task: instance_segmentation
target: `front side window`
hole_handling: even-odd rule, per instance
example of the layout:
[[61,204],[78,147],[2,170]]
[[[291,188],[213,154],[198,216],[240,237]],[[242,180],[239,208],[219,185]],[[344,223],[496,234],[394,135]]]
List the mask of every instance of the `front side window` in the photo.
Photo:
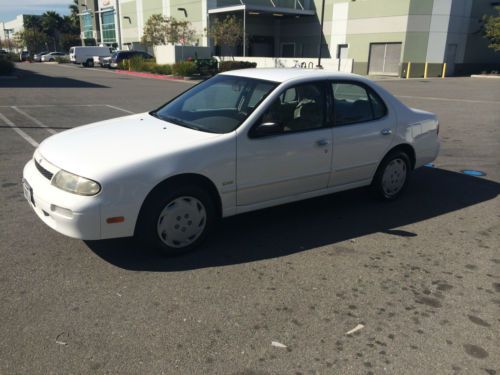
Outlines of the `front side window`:
[[325,97],[323,87],[320,83],[308,83],[291,87],[285,90],[269,107],[262,118],[262,123],[277,123],[281,128],[283,133],[293,132],[316,129],[323,127],[325,123]]
[[334,113],[335,125],[345,125],[376,120],[382,117],[387,113],[387,109],[381,99],[375,93],[361,85],[354,83],[347,83],[337,82],[332,84],[332,88],[334,100]]
[[217,133],[227,133],[236,129],[277,85],[277,83],[242,77],[226,75],[221,75],[210,79],[194,87],[173,100],[158,110],[151,112],[152,115],[169,122],[202,131]]

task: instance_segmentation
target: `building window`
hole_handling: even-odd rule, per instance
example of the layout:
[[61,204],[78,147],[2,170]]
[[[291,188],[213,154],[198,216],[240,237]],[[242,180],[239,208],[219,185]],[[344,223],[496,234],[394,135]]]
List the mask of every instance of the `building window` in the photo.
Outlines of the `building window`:
[[84,35],[84,39],[89,39],[93,38],[93,32],[92,15],[89,13],[87,13],[82,16],[83,31]]
[[114,11],[110,11],[102,13],[102,32],[103,38],[102,42],[106,44],[111,44],[116,43],[115,19],[114,12]]

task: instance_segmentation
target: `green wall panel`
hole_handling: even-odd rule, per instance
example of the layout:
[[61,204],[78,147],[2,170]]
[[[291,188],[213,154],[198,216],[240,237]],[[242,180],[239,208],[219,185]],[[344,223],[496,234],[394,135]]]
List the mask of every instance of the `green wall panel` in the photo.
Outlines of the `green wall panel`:
[[406,42],[404,46],[403,60],[404,62],[421,63],[425,62],[427,57],[427,52],[429,36],[429,33],[421,32],[408,32],[406,35]]
[[202,22],[202,5],[201,0],[194,1],[192,0],[170,0],[170,6],[171,16],[177,19],[185,19],[183,11],[178,11],[177,8],[185,8],[188,14],[187,19],[191,22]]
[[163,12],[162,4],[162,0],[143,0],[143,17],[144,25],[150,17],[155,14],[162,14]]
[[[133,1],[131,2],[121,3],[120,6],[120,15],[122,19],[122,26],[124,29],[131,28],[136,28],[137,26],[137,18],[136,3],[137,2]],[[128,19],[124,19],[124,17],[130,17],[130,23]]]
[[434,4],[434,0],[411,0],[409,13],[412,15],[432,15],[433,6]]
[[362,1],[351,2],[349,6],[349,19],[367,18],[407,15],[409,10],[410,0],[368,0]]

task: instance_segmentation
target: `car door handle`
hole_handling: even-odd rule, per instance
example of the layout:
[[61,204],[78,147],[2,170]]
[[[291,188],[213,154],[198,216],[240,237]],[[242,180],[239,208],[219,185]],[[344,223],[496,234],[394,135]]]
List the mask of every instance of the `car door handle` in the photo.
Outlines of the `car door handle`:
[[317,146],[325,146],[329,144],[330,143],[329,140],[325,139],[321,139],[317,141],[316,142]]
[[392,130],[390,129],[386,129],[388,128],[381,130],[381,134],[384,135],[388,135],[392,134]]

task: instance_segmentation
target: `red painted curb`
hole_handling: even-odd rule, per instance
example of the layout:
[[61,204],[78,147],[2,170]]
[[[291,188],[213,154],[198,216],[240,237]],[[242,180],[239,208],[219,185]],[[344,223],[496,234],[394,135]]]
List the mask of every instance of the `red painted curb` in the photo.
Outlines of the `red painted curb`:
[[115,70],[116,73],[120,74],[124,74],[141,77],[154,79],[169,80],[184,81],[184,79],[180,77],[176,77],[164,75],[155,74],[142,72],[138,72],[123,70]]

